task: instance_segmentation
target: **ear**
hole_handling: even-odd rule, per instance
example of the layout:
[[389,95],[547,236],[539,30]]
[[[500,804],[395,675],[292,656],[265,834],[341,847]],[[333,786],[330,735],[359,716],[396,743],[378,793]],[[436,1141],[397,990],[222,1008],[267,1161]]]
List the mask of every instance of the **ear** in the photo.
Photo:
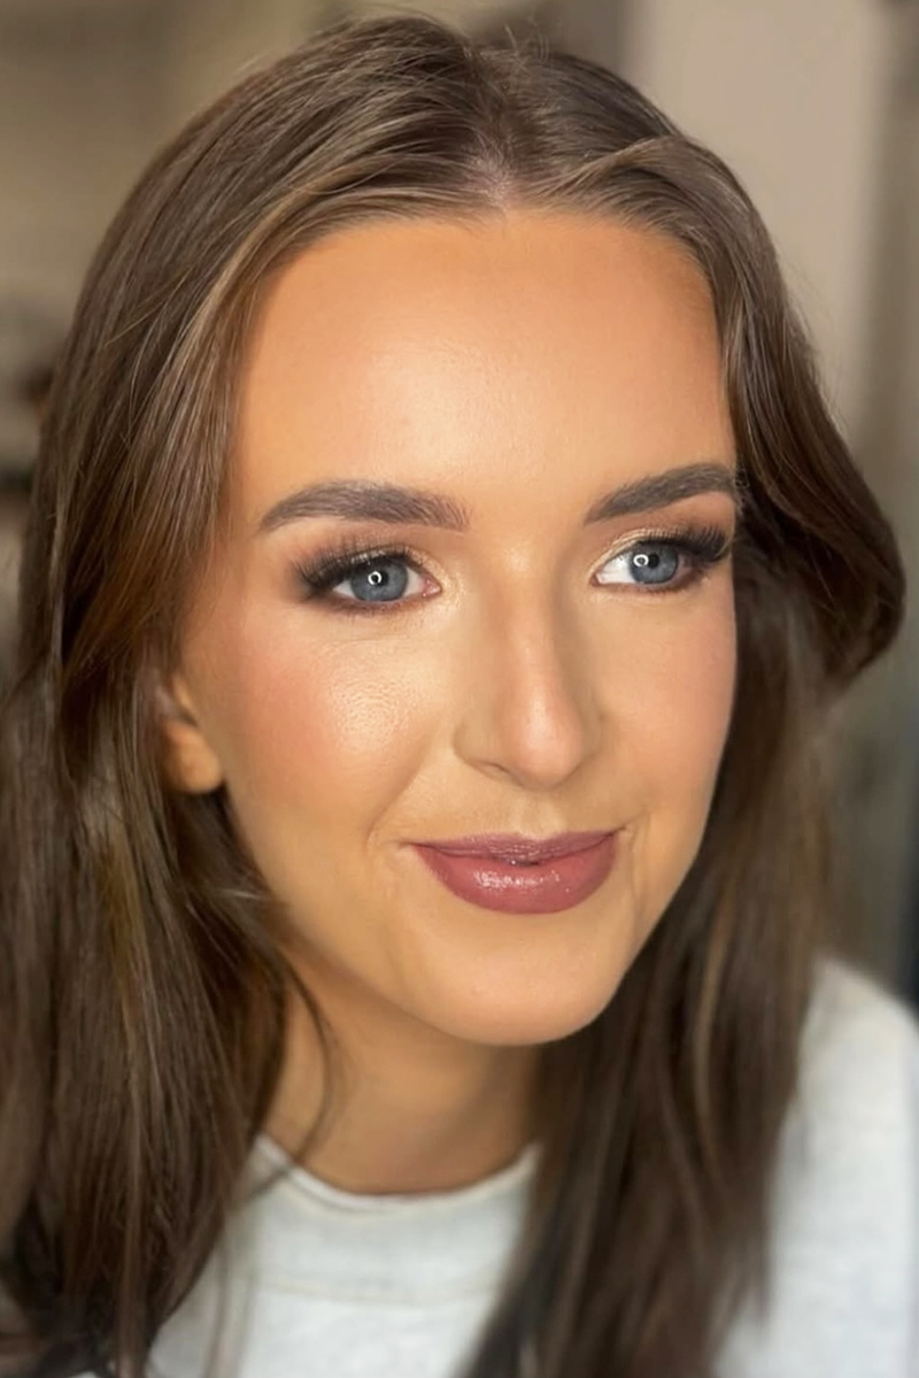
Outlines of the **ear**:
[[218,788],[223,782],[223,770],[220,760],[200,725],[189,686],[181,675],[174,675],[167,685],[161,682],[156,687],[156,698],[164,744],[167,775],[173,787],[184,793],[208,793]]

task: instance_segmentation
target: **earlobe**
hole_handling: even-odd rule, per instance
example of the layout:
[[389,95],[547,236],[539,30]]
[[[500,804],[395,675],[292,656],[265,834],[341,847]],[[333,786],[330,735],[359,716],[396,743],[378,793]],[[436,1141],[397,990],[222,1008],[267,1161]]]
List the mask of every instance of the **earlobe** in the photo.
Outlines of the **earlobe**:
[[200,725],[189,686],[180,675],[175,675],[167,685],[159,683],[156,690],[156,700],[165,753],[165,766],[168,779],[177,790],[187,793],[209,793],[223,783],[223,769],[219,759]]

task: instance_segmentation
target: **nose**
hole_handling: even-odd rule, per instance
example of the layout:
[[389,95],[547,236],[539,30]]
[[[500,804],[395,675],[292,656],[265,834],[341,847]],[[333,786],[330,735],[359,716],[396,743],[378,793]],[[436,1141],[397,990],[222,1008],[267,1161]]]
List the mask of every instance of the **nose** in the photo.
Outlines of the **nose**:
[[602,726],[602,711],[591,670],[590,650],[573,617],[557,606],[535,606],[531,599],[526,609],[492,606],[488,616],[478,622],[464,677],[463,708],[453,744],[463,759],[488,773],[512,778],[523,788],[544,791],[559,788],[599,749]]

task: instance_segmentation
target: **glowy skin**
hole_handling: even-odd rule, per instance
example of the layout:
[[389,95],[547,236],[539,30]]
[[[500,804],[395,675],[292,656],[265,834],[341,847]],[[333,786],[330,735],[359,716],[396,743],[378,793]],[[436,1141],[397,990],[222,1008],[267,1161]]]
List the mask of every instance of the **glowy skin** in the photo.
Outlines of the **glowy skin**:
[[[229,532],[197,591],[171,693],[191,720],[167,722],[175,782],[192,791],[226,785],[240,828],[291,928],[291,952],[354,1059],[354,1102],[341,1131],[309,1165],[353,1190],[408,1190],[461,1184],[501,1165],[527,1137],[527,1091],[538,1045],[573,1033],[602,1011],[688,871],[702,838],[730,719],[735,676],[735,618],[730,555],[674,589],[640,584],[619,554],[642,536],[692,523],[734,533],[735,507],[726,491],[705,491],[658,509],[584,525],[586,510],[608,489],[701,461],[735,468],[711,297],[701,274],[681,247],[659,235],[598,217],[516,210],[472,226],[431,219],[348,228],[308,250],[279,276],[256,323],[241,382],[238,442],[229,471]],[[498,914],[452,895],[407,844],[493,831],[532,835],[619,828],[613,871],[589,899],[559,913]],[[311,515],[260,530],[265,513],[304,485],[348,477],[448,494],[471,517],[466,531]],[[341,533],[372,547],[401,541],[420,558],[399,604],[348,616],[366,579],[312,599],[297,568]],[[295,1021],[274,1123],[276,1138],[293,1140],[314,1083],[305,1025]]]

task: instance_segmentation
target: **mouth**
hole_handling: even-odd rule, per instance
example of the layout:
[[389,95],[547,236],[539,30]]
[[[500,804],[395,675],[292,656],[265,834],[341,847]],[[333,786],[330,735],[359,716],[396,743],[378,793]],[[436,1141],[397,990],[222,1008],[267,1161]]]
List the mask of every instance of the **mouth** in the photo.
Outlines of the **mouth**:
[[[544,840],[495,835],[452,840],[448,843],[412,844],[415,851],[433,875],[456,896],[478,907],[514,914],[546,914],[570,909],[586,900],[605,882],[615,862],[619,830],[589,833],[565,834]],[[496,850],[483,851],[483,845]]]

